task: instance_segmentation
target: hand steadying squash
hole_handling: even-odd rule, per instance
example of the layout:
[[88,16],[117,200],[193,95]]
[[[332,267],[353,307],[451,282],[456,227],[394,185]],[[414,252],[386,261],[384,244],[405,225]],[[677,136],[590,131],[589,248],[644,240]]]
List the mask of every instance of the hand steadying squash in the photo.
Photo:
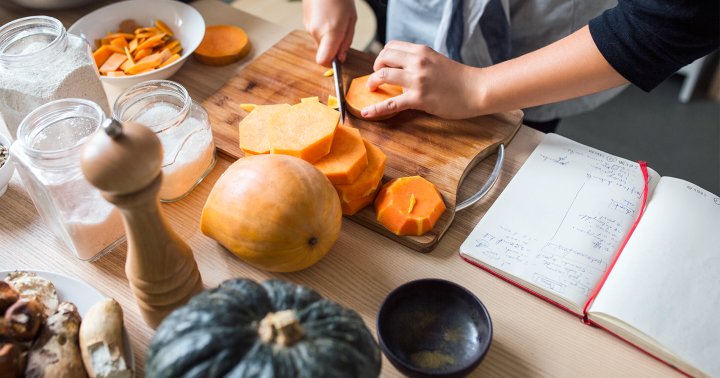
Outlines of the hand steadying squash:
[[370,378],[379,376],[381,365],[380,351],[372,335],[356,312],[323,298],[311,289],[278,280],[270,280],[261,284],[245,279],[227,280],[217,288],[205,292],[195,297],[185,306],[177,309],[164,320],[151,342],[146,363],[146,373],[148,378],[183,377],[295,377],[322,378],[327,377]]

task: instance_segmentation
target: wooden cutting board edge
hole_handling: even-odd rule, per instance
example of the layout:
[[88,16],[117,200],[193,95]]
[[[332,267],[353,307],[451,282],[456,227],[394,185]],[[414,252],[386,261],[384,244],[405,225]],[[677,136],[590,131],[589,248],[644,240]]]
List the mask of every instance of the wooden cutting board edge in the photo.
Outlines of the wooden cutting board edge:
[[[448,215],[451,219],[444,221],[444,227],[440,230],[433,230],[428,234],[421,236],[397,236],[388,230],[376,221],[367,221],[366,218],[362,218],[357,216],[344,216],[347,218],[388,238],[404,245],[420,253],[428,253],[432,252],[454,221],[456,211],[454,206],[448,209]],[[522,125],[523,113],[520,109],[508,113],[515,115],[518,121],[514,127],[513,132],[508,134],[505,138],[478,152],[473,158],[467,166],[460,179],[456,191],[456,196],[459,191],[467,175],[482,161],[487,157],[495,153],[498,149],[500,144],[509,144],[517,133]],[[371,205],[362,211],[373,211]],[[498,115],[490,115],[490,117],[498,117]]]

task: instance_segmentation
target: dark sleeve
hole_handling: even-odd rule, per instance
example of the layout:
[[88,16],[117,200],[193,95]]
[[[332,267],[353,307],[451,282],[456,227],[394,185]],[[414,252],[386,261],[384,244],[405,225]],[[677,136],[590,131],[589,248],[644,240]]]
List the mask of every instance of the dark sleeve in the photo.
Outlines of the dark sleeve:
[[592,37],[599,50],[612,67],[625,78],[645,91],[651,90],[680,68],[717,49],[720,42],[720,0],[619,0],[618,5],[590,21],[589,28]]

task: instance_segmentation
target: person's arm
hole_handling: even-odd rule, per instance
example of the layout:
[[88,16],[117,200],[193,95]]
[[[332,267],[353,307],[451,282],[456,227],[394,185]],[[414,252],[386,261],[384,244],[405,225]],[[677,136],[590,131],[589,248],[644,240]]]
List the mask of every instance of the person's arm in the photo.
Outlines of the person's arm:
[[375,64],[376,71],[368,82],[371,89],[384,82],[402,85],[407,93],[363,110],[367,117],[377,117],[403,109],[414,108],[447,118],[461,118],[550,103],[593,93],[630,82],[648,92],[681,67],[717,49],[720,44],[720,2],[714,0],[619,0],[618,5],[592,20],[590,24],[567,37],[537,51],[484,69],[472,68],[451,61],[426,47],[403,43],[391,43],[382,51]]
[[405,89],[402,95],[363,109],[363,117],[377,117],[406,109],[417,109],[449,119],[465,118],[555,102],[597,92],[627,83],[625,79],[610,66],[596,46],[588,30],[586,26],[571,35],[543,48],[517,58],[485,68],[469,67],[453,61],[425,46],[395,41],[388,43],[376,60],[373,74],[367,83],[373,91],[381,82],[401,85]]
[[354,0],[303,0],[303,19],[305,27],[318,45],[316,56],[316,63],[329,67],[333,58],[337,55],[340,61],[344,61],[352,42],[357,16]]

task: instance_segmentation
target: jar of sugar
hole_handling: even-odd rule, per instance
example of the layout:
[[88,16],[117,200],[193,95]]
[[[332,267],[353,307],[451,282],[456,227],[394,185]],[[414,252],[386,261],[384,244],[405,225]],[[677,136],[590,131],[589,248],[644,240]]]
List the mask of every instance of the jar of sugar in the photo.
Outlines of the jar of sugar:
[[177,83],[165,80],[157,80],[141,83],[129,88],[118,97],[113,107],[113,118],[122,122],[133,121],[144,125],[154,131],[161,141],[164,153],[163,168],[163,177],[159,197],[162,202],[171,202],[179,200],[190,193],[214,167],[216,160],[215,146],[207,113],[202,106],[192,100],[185,88]]
[[16,137],[16,130],[25,116],[38,107],[50,101],[67,98],[85,98],[98,104],[109,115],[109,104],[91,54],[89,45],[81,38],[67,33],[61,22],[54,18],[42,16],[34,16],[15,20],[0,27],[0,115],[4,120],[12,139]]
[[31,112],[21,123],[17,132],[17,139],[11,146],[11,158],[15,165],[22,181],[39,213],[52,232],[81,260],[93,260],[108,252],[124,240],[124,228],[119,211],[102,197],[101,193],[84,178],[80,165],[80,154],[83,146],[100,128],[105,116],[100,106],[90,101],[82,99],[65,99],[48,103]]

